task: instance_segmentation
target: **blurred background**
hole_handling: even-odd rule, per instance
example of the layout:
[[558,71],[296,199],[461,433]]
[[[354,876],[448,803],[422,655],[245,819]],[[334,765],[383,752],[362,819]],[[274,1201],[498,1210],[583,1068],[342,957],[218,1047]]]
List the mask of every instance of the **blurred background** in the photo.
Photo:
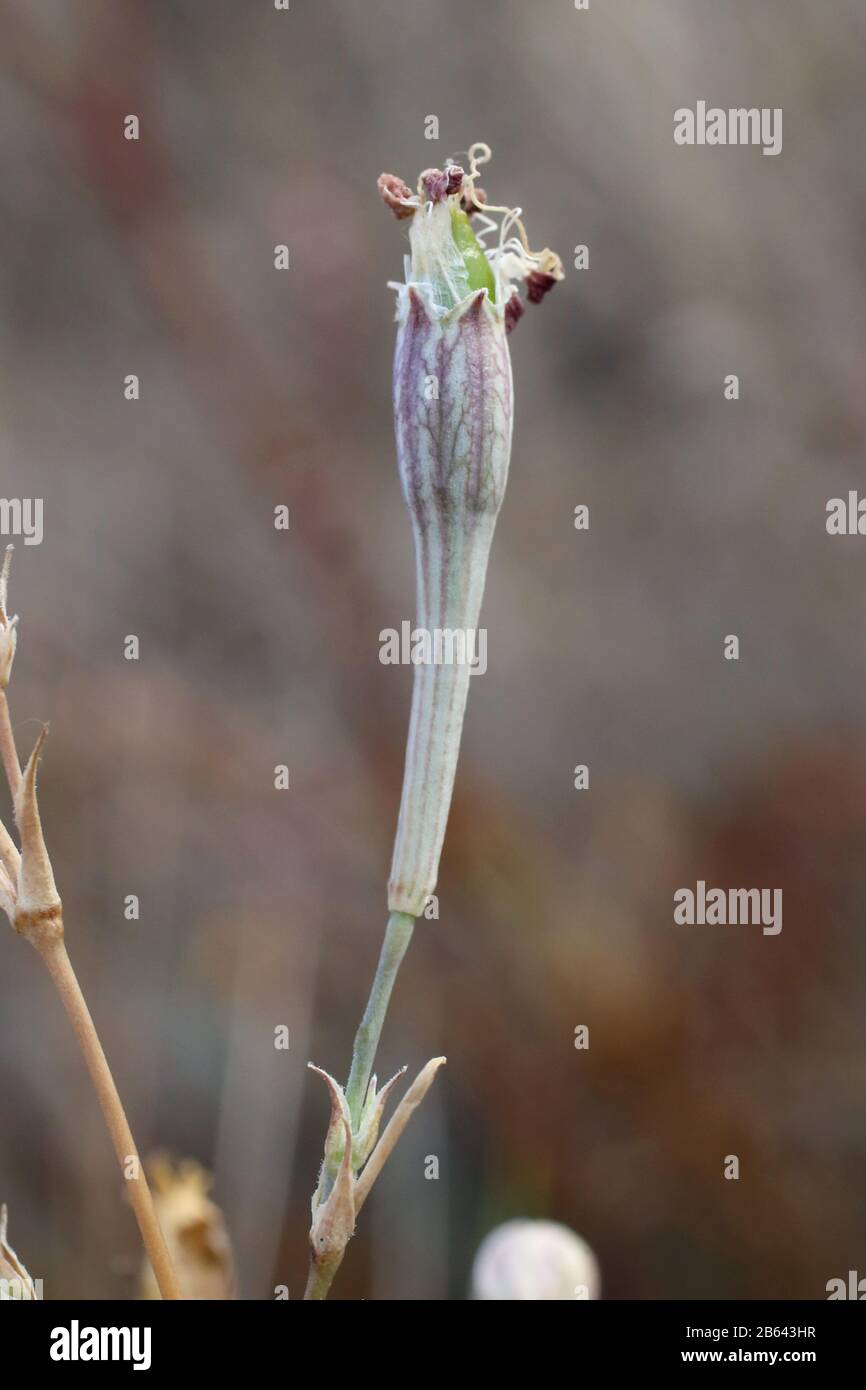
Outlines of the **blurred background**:
[[[40,794],[71,950],[142,1150],[196,1159],[208,1170],[236,1252],[240,1297],[302,1296],[309,1208],[328,1113],[308,1059],[343,1077],[380,944],[410,695],[410,671],[379,664],[379,631],[414,615],[412,543],[397,484],[390,409],[393,297],[407,238],[375,196],[382,169],[407,179],[482,139],[494,150],[481,180],[492,202],[522,205],[531,241],[562,253],[568,278],[512,335],[517,419],[511,476],[487,583],[488,672],[473,683],[439,890],[440,920],[419,923],[388,1017],[378,1074],[447,1053],[448,1064],[378,1183],[334,1288],[335,1298],[464,1299],[477,1243],[499,1220],[540,1215],[571,1224],[597,1252],[606,1298],[824,1298],[827,1280],[865,1269],[866,540],[826,535],[825,503],[863,484],[866,12],[860,0],[622,0],[578,13],[570,1],[292,0],[290,12],[227,0],[3,0],[0,4],[0,489],[5,497],[44,497],[44,544],[16,547],[10,601],[21,627],[10,702],[22,752],[51,719]],[[136,1230],[83,1066],[36,955],[8,929],[0,938],[0,1198],[10,1205],[10,1240],[48,1297],[135,1297],[140,1256]],[[697,103],[784,108],[784,150],[675,147],[672,112]],[[784,928],[673,926],[673,891],[701,879],[721,887],[782,887]],[[575,764],[589,765],[590,790],[573,790]],[[575,245],[590,247],[589,270],[572,271]],[[140,116],[140,141],[122,139],[128,113]],[[740,401],[724,400],[723,379],[740,375]],[[740,636],[740,662],[722,659],[729,633]],[[124,400],[126,374],[140,376],[140,401]],[[277,505],[290,506],[291,531],[273,529]],[[727,1154],[740,1156],[740,1181],[722,1177]],[[290,791],[273,789],[278,763],[290,766]],[[139,636],[140,661],[123,659],[126,635]],[[590,506],[589,532],[572,527],[579,503]],[[279,243],[290,247],[290,271],[273,269]],[[128,894],[140,896],[140,920],[123,916]]]

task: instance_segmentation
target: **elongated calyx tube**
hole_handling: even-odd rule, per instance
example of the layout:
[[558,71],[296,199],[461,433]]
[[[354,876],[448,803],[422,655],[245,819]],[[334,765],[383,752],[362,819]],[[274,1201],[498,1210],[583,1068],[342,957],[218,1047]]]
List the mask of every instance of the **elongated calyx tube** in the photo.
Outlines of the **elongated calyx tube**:
[[[475,184],[478,165],[490,157],[486,145],[469,150],[469,174],[456,164],[422,174],[416,195],[395,175],[380,176],[380,195],[399,219],[410,219],[405,282],[396,286],[398,331],[394,369],[394,414],[399,473],[414,535],[417,591],[416,634],[421,633],[416,664],[401,804],[388,890],[389,910],[419,916],[435,889],[454,782],[473,659],[477,656],[480,612],[492,539],[508,476],[513,422],[512,374],[507,336],[524,311],[520,291],[534,304],[563,276],[559,259],[550,251],[534,253],[529,249],[517,209],[491,207]],[[491,232],[497,236],[492,248],[484,245]]]

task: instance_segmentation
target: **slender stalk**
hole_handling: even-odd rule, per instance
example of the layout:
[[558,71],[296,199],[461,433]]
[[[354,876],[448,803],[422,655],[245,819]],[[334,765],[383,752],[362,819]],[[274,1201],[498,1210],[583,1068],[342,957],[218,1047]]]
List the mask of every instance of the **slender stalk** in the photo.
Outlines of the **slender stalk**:
[[351,1067],[346,1089],[346,1099],[349,1107],[353,1129],[357,1128],[389,1002],[398,970],[411,940],[415,918],[406,913],[393,911],[389,917],[373,983],[365,1011],[355,1037]]
[[0,690],[0,756],[14,804],[17,798],[21,782],[21,770],[12,729],[9,705],[5,690]]
[[304,1301],[326,1301],[333,1280],[342,1262],[343,1255],[341,1251],[338,1259],[327,1265],[317,1263],[311,1259],[306,1288],[304,1294]]
[[[65,1009],[87,1065],[121,1168],[130,1186],[130,1198],[145,1248],[163,1298],[169,1300],[182,1299],[180,1287],[159,1223],[147,1181],[120,1098],[94,1024],[64,944],[61,938],[41,943],[36,943]],[[134,1160],[134,1176],[126,1176],[130,1158]]]

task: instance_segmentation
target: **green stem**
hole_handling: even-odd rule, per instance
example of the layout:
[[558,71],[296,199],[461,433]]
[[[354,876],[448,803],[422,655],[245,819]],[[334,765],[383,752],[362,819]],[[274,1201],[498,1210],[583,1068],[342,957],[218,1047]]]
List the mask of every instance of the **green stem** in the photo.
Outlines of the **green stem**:
[[357,1128],[391,994],[398,970],[410,942],[414,926],[414,916],[401,912],[392,912],[389,917],[376,971],[366,1008],[355,1037],[351,1067],[346,1089],[346,1097],[351,1116],[353,1131]]
[[332,1283],[342,1261],[342,1251],[336,1260],[317,1264],[315,1260],[311,1260],[306,1288],[304,1295],[304,1301],[322,1301],[326,1300]]

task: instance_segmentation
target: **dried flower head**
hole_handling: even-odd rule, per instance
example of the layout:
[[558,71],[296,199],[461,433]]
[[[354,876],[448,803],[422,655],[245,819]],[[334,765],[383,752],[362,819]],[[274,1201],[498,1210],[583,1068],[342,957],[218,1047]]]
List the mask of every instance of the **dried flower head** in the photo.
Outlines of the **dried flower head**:
[[[235,1298],[236,1288],[233,1252],[222,1211],[209,1194],[213,1184],[212,1175],[194,1160],[188,1159],[175,1165],[167,1155],[159,1154],[148,1161],[147,1169],[152,1185],[156,1211],[185,1296],[189,1299],[222,1301]],[[159,1290],[149,1261],[144,1261],[140,1280],[142,1297],[149,1300],[159,1298]]]
[[[478,142],[468,150],[469,173],[458,163],[448,163],[444,169],[427,169],[420,176],[416,196],[397,175],[381,174],[378,184],[382,199],[398,219],[412,218],[410,229],[411,254],[406,258],[405,286],[395,286],[400,292],[415,284],[431,311],[445,313],[464,302],[473,291],[486,290],[488,300],[508,333],[522,314],[521,289],[531,303],[539,303],[549,289],[564,276],[560,258],[547,248],[536,252],[531,249],[522,222],[522,209],[490,204],[484,191],[476,186],[479,167],[492,157],[488,145]],[[403,311],[398,304],[398,320]]]

